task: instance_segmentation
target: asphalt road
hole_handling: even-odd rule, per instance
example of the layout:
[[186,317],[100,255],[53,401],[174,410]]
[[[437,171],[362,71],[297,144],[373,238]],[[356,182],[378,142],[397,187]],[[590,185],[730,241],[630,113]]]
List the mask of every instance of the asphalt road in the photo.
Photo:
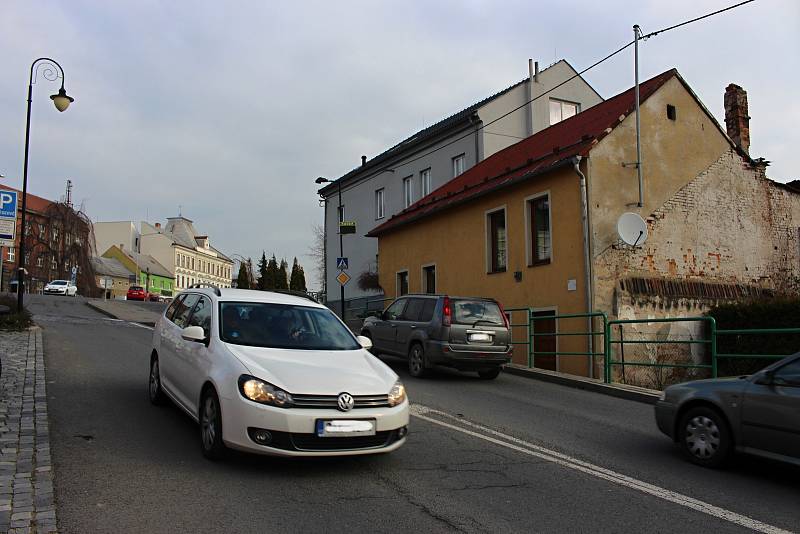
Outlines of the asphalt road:
[[386,359],[406,383],[415,410],[408,444],[392,454],[368,457],[290,460],[238,454],[221,463],[209,463],[200,455],[197,425],[174,407],[153,408],[146,398],[151,329],[109,319],[85,307],[81,298],[30,297],[30,308],[44,331],[52,451],[60,532],[293,532],[312,529],[330,532],[599,532],[743,532],[750,528],[800,530],[800,469],[751,458],[740,458],[726,471],[710,471],[687,464],[654,424],[651,406],[509,375],[488,382],[444,369],[425,381],[408,377],[400,360]]

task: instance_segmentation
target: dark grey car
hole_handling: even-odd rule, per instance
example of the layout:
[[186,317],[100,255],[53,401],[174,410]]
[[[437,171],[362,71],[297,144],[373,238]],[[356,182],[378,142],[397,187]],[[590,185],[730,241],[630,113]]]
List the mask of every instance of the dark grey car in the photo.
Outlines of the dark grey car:
[[360,334],[372,339],[374,353],[407,357],[410,375],[417,377],[423,377],[429,369],[436,365],[444,365],[467,371],[477,371],[481,378],[494,379],[499,375],[502,365],[510,361],[512,353],[508,320],[499,304],[492,299],[469,297],[455,297],[440,295],[404,295],[393,302],[377,317],[370,317],[365,320]]
[[709,467],[720,466],[734,450],[800,465],[800,351],[750,376],[693,381],[667,387],[655,408],[656,421],[660,430],[677,442],[687,457],[694,463]]

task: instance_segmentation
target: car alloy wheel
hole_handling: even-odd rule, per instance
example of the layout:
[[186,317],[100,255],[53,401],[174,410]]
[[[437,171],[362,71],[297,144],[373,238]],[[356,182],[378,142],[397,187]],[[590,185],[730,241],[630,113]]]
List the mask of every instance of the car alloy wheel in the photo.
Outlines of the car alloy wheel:
[[426,366],[424,351],[421,345],[416,342],[411,348],[409,355],[409,359],[408,363],[409,369],[409,373],[414,377],[420,378],[425,376],[427,371]]
[[204,456],[212,460],[220,459],[224,455],[225,447],[222,441],[222,427],[221,416],[218,398],[214,392],[210,389],[203,398],[200,421],[201,433],[201,443]]

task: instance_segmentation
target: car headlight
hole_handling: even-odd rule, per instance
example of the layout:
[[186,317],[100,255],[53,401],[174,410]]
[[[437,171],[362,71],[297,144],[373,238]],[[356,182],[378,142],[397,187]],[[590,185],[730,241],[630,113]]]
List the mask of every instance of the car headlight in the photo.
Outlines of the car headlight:
[[242,375],[238,381],[240,393],[249,400],[260,403],[283,408],[290,408],[293,404],[293,399],[289,393],[271,384],[251,376],[246,375]]
[[406,398],[405,387],[399,379],[393,386],[390,391],[388,395],[388,404],[392,407],[401,404]]

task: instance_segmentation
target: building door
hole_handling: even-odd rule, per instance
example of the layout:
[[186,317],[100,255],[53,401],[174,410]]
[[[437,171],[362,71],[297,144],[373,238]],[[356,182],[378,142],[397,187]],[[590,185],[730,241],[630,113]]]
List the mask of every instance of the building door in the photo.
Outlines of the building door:
[[557,371],[557,359],[555,353],[557,349],[556,335],[539,335],[542,334],[555,334],[556,328],[555,310],[541,310],[532,312],[532,317],[552,317],[552,318],[532,320],[532,328],[533,338],[533,345],[534,367],[553,371]]

